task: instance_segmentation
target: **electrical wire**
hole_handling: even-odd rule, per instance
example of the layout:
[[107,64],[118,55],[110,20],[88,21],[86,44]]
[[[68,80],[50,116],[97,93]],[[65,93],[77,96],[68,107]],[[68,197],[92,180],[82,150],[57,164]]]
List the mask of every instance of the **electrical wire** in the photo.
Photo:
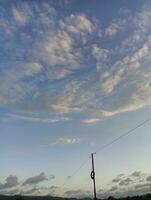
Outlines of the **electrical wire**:
[[[151,118],[149,118],[147,119],[133,128],[121,135],[110,142],[104,145],[97,149],[94,153],[95,154],[101,151],[102,150],[103,150],[109,146],[110,146],[118,141],[123,138],[133,133],[137,134],[136,133],[138,132],[134,132],[135,130],[141,127],[147,123],[147,122],[151,121]],[[86,165],[86,164],[89,160],[89,158],[87,159],[75,170],[71,176],[68,176],[70,177],[66,179],[64,183],[61,187],[64,187],[70,179],[71,179],[80,171],[82,167]]]
[[61,186],[61,188],[62,188],[67,185],[68,182],[78,173],[81,169],[82,168],[86,165],[90,158],[90,157],[84,161],[72,174],[73,175],[69,175]]
[[133,133],[137,134],[136,133],[138,132],[134,132],[135,130],[141,127],[145,124],[151,120],[151,118],[149,118],[147,119],[141,123],[137,125],[137,126],[133,128],[121,135],[110,142],[102,146],[95,151],[95,153],[99,152],[99,151],[103,150],[109,146],[113,144],[123,138],[127,136],[132,134]]
[[87,159],[71,174],[73,175],[68,176],[65,181],[61,187],[63,188],[67,183],[70,179],[71,179],[79,172],[81,168],[85,166],[89,160],[89,158]]

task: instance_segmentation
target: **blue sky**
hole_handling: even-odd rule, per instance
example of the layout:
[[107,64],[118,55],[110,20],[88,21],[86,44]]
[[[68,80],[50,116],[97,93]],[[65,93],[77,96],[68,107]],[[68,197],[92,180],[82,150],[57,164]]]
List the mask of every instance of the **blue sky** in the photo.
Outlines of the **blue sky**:
[[[91,169],[90,161],[81,169],[77,175],[68,181],[66,186],[62,186],[64,182],[92,152],[150,117],[151,106],[151,58],[150,54],[151,46],[151,1],[146,1],[108,0],[58,1],[14,1],[0,1],[0,61],[0,156],[1,160],[0,193],[5,194],[45,195],[49,194],[70,197],[92,196],[92,185],[89,174]],[[151,173],[149,167],[151,163],[149,157],[151,152],[150,141],[150,122],[136,131],[137,134],[132,135],[103,150],[96,155],[97,183],[98,197],[105,197],[111,194],[116,196],[140,194],[148,192],[151,187]]]

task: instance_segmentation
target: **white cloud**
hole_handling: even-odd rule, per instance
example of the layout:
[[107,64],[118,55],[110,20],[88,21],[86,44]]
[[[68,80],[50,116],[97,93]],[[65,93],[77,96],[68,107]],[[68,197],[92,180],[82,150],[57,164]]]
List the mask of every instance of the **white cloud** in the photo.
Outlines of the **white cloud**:
[[127,24],[127,20],[125,19],[120,19],[116,20],[113,20],[105,30],[105,36],[107,37],[109,37],[107,36],[112,37],[118,34],[120,32],[125,30],[123,29],[125,29]]
[[70,64],[75,64],[76,62],[76,57],[72,53],[72,49],[73,41],[69,34],[67,32],[63,31],[58,31],[58,33],[52,37],[53,36],[48,37],[46,42],[43,46],[41,50],[42,52],[42,56],[43,56],[49,61],[51,65],[56,65],[60,64],[63,65]]
[[24,76],[32,76],[41,72],[43,68],[43,66],[41,64],[37,63],[28,63],[30,64],[25,64],[23,69],[22,70],[22,74],[24,74]]
[[139,51],[136,51],[136,54],[135,52],[131,58],[130,62],[135,62],[140,60],[149,54],[149,49],[147,45],[148,44],[143,44],[145,45],[141,48],[137,50]]
[[79,64],[83,62],[84,59],[85,61],[84,53],[84,49],[76,45],[80,42],[83,46],[87,40],[88,42],[88,38],[87,34],[89,33],[92,34],[92,32],[95,28],[95,25],[93,28],[93,25],[89,20],[86,15],[79,14],[75,15],[72,14],[62,19],[58,20],[59,24],[59,28],[57,29],[49,30],[44,41],[43,42],[39,42],[38,46],[38,50],[40,53],[39,55],[43,61],[44,58],[51,66],[60,65],[64,65],[66,70],[79,69],[80,66],[81,69],[81,65],[79,66]]
[[[20,62],[6,62],[4,67],[1,64],[0,83],[0,102],[1,106],[7,105],[11,108],[35,112],[39,113],[39,116],[11,114],[7,117],[11,120],[19,120],[41,122],[45,122],[49,123],[69,119],[70,115],[83,114],[87,117],[82,121],[88,124],[92,124],[104,117],[109,117],[120,113],[133,111],[142,108],[151,104],[151,83],[150,78],[151,72],[150,68],[151,60],[150,52],[151,50],[150,21],[151,17],[150,12],[150,8],[144,7],[139,12],[135,13],[129,12],[129,16],[125,19],[124,15],[119,15],[118,20],[113,19],[105,29],[100,30],[100,24],[94,20],[93,16],[89,16],[84,13],[78,13],[62,15],[53,7],[47,3],[36,4],[22,3],[16,7],[15,5],[10,9],[13,16],[12,20],[4,18],[2,15],[0,19],[0,24],[2,28],[0,35],[3,40],[1,49],[3,49],[6,59],[16,57],[23,60]],[[51,117],[47,116],[41,118],[42,111],[51,113]],[[114,36],[120,35],[120,40],[115,41]],[[104,42],[109,39],[111,42],[111,46]],[[13,49],[13,54],[9,53],[7,49]],[[98,36],[101,30],[101,37]],[[7,13],[6,8],[3,13]],[[24,26],[23,30],[20,25]],[[31,31],[23,31],[27,29]]]
[[83,123],[88,124],[95,124],[99,121],[101,120],[97,118],[88,118],[90,119],[86,119],[82,121]]
[[4,117],[4,121],[24,121],[28,122],[43,123],[53,123],[62,121],[66,121],[70,120],[69,118],[65,117],[58,117],[60,116],[56,117],[58,116],[54,117],[44,116],[42,117],[33,115],[29,115],[13,114],[9,114]]
[[81,111],[84,110],[84,106],[92,99],[94,98],[94,94],[92,93],[90,87],[88,91],[85,91],[85,86],[86,88],[89,83],[89,80],[91,83],[91,76],[89,77],[85,76],[84,80],[76,78],[75,79],[70,81],[70,85],[68,82],[65,82],[63,86],[64,86],[60,92],[60,93],[53,102],[49,101],[49,97],[48,100],[48,107],[54,111],[54,112],[62,114],[83,112]]
[[[92,49],[92,54],[96,59],[98,63],[99,61],[101,65],[102,64],[104,63],[102,62],[106,60],[109,53],[109,50],[102,48],[99,47],[95,44],[93,44]],[[98,67],[102,67],[100,66],[98,65]],[[98,69],[99,71],[99,68]]]
[[112,92],[116,86],[117,85],[118,85],[121,80],[122,76],[124,72],[123,68],[122,70],[121,68],[120,70],[111,74],[110,74],[107,72],[101,74],[101,80],[102,78],[101,84],[102,92],[107,93],[107,94]]
[[70,110],[75,110],[76,108],[74,109],[71,105],[71,104],[73,100],[73,97],[70,93],[70,96],[62,96],[53,104],[51,104],[51,106],[52,110],[58,113],[67,113],[72,111]]
[[2,71],[1,75],[0,76],[0,93],[1,91],[0,98],[0,102],[1,104],[14,103],[19,103],[20,101],[24,101],[22,100],[29,95],[31,95],[36,92],[37,88],[37,86],[35,82],[33,81],[28,82],[24,80],[32,77],[33,79],[34,80],[39,74],[42,71],[43,67],[38,63],[33,63],[35,62],[31,63],[17,63],[17,65],[16,67],[14,62],[13,65],[9,70],[6,66],[6,70]]
[[58,145],[66,145],[79,144],[80,143],[80,139],[78,138],[56,138],[58,139],[53,139],[46,142],[46,145],[53,145],[51,146]]
[[15,20],[21,24],[25,24],[27,20],[26,16],[14,7],[13,6],[12,10]]
[[87,17],[86,15],[82,14],[77,15],[71,14],[70,16],[65,18],[63,22],[61,19],[60,23],[61,27],[62,28],[68,31],[68,32],[77,34],[81,33],[85,34],[90,33],[94,30],[94,27],[92,23]]

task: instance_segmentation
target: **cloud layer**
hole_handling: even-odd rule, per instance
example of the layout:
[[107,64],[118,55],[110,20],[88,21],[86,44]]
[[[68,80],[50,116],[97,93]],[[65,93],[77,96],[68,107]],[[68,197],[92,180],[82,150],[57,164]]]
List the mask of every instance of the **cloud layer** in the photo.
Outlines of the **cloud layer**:
[[49,193],[47,192],[52,192],[53,195],[54,191],[58,189],[58,187],[57,186],[45,187],[42,186],[42,183],[48,181],[46,182],[51,181],[55,179],[55,175],[51,174],[48,178],[44,172],[42,172],[38,175],[37,175],[30,177],[23,181],[18,181],[18,177],[13,175],[9,175],[5,180],[5,183],[0,183],[0,194],[9,195],[21,194],[24,195],[37,195],[41,194],[45,195]]
[[48,180],[45,174],[43,173],[42,173],[37,176],[31,177],[26,180],[25,181],[23,184],[24,185],[33,185],[34,183],[34,185],[44,181],[47,180]]
[[[1,27],[0,36],[3,62],[1,62],[0,75],[0,105],[14,110],[11,116],[16,120],[44,122],[51,123],[69,118],[73,118],[80,113],[80,120],[87,124],[92,124],[97,122],[104,117],[109,117],[123,112],[134,111],[150,104],[151,100],[151,82],[150,77],[151,73],[150,62],[151,37],[150,30],[150,21],[151,17],[150,12],[150,6],[144,5],[139,11],[133,13],[129,11],[122,12],[117,13],[117,19],[113,19],[103,28],[95,17],[84,13],[72,13],[66,14],[62,12],[58,12],[56,8],[46,2],[37,3],[21,2],[16,5],[12,3],[9,8],[1,7],[2,13],[0,17],[0,23]],[[41,115],[45,115],[46,120],[41,120]],[[15,112],[18,110],[23,113],[19,115]],[[13,48],[13,53],[8,50]],[[48,113],[52,117],[48,118]],[[6,13],[9,13],[6,18]]]
[[[0,194],[15,195],[13,194],[32,195],[45,195],[58,196],[60,195],[66,197],[71,197],[75,198],[76,197],[81,198],[88,197],[92,197],[92,191],[83,189],[70,189],[72,188],[66,185],[65,187],[57,186],[53,185],[53,181],[56,177],[55,175],[51,174],[50,176],[46,176],[46,175],[43,171],[39,174],[28,178],[23,181],[18,181],[18,177],[13,175],[8,176],[5,181],[4,183],[0,183]],[[109,182],[100,189],[98,187],[97,194],[98,198],[106,198],[110,196],[120,197],[123,196],[132,196],[144,194],[150,192],[151,186],[151,176],[149,173],[145,173],[141,171],[135,171],[129,174],[119,174]],[[47,185],[42,183],[45,183],[46,181]],[[51,183],[51,185],[48,184]]]
[[16,176],[11,175],[7,177],[5,181],[7,183],[2,183],[4,184],[0,183],[0,190],[5,189],[13,188],[14,187],[18,185],[19,184],[18,179],[18,177]]
[[140,171],[134,171],[133,173],[129,174],[120,174],[115,177],[111,182],[112,183],[107,185],[109,185],[108,188],[102,189],[99,191],[98,191],[100,199],[101,198],[105,198],[109,196],[113,196],[117,197],[124,196],[130,196],[141,195],[147,193],[149,193],[151,188],[151,183],[150,174],[144,173]]

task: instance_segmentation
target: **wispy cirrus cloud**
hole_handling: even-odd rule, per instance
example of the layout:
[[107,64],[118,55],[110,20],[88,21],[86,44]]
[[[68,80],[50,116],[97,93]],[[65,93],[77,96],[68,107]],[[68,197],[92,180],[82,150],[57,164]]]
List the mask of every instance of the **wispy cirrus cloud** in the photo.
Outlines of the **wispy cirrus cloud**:
[[69,118],[65,117],[55,116],[57,117],[52,116],[54,117],[50,116],[44,115],[43,116],[38,114],[39,115],[32,114],[32,112],[29,116],[29,113],[20,114],[16,113],[16,114],[14,113],[10,114],[12,113],[5,115],[5,118],[4,116],[3,121],[8,122],[8,121],[11,122],[17,121],[32,122],[39,123],[37,122],[44,123],[53,123],[62,121],[66,121],[70,120]]

